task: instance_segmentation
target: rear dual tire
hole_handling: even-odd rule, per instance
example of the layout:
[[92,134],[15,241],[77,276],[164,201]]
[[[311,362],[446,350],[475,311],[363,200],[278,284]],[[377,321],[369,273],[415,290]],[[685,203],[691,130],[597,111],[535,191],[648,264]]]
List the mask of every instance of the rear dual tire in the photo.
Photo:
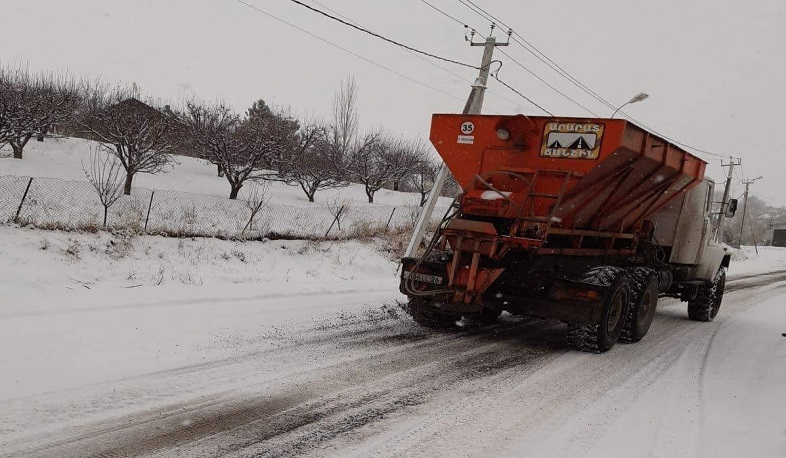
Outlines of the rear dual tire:
[[621,334],[619,341],[625,343],[634,343],[640,341],[647,333],[654,319],[659,293],[658,278],[655,272],[651,269],[640,267],[630,269],[630,275],[633,283],[632,290],[631,301],[626,321]]
[[567,343],[569,348],[583,352],[600,353],[607,351],[616,343],[623,331],[628,314],[631,300],[631,282],[630,278],[624,269],[610,266],[602,266],[587,271],[579,281],[606,286],[607,292],[602,309],[600,323],[591,325],[568,323],[568,334]]

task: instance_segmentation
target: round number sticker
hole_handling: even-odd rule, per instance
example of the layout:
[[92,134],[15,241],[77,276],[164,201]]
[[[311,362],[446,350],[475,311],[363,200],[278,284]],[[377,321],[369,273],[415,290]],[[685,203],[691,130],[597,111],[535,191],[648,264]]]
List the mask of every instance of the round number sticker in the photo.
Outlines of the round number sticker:
[[474,131],[475,127],[473,123],[468,121],[464,122],[461,126],[461,130],[462,134],[467,135],[472,134]]

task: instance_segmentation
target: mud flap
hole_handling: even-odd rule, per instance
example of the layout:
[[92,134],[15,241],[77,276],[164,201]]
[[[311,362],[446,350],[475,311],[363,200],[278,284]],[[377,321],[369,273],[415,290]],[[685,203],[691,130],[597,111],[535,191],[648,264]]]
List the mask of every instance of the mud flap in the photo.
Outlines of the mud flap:
[[557,279],[547,293],[548,300],[537,306],[538,311],[550,318],[558,319],[562,321],[583,324],[596,324],[600,321],[603,307],[608,290],[607,286],[566,279]]

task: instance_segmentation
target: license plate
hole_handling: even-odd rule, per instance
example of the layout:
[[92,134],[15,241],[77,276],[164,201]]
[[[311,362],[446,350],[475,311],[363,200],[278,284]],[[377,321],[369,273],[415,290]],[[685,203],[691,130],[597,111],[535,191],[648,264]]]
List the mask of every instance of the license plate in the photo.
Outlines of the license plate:
[[[443,278],[439,276],[432,275],[420,273],[416,273],[414,276],[414,280],[425,283],[428,283],[438,285],[442,284]],[[404,279],[409,279],[412,275],[412,271],[404,271]]]

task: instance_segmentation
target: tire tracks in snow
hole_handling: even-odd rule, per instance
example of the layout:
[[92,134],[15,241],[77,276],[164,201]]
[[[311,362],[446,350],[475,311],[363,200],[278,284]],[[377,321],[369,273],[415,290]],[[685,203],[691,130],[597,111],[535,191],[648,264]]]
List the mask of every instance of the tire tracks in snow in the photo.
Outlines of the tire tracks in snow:
[[[604,356],[566,353],[563,325],[550,321],[510,318],[494,326],[443,332],[426,331],[409,322],[409,318],[383,308],[338,324],[324,323],[282,337],[280,346],[234,358],[170,370],[128,380],[128,398],[145,391],[137,386],[152,383],[155,388],[148,396],[187,397],[189,384],[204,377],[229,389],[171,405],[60,432],[48,438],[30,440],[35,445],[17,444],[12,456],[91,456],[109,458],[132,456],[286,456],[327,453],[425,456],[437,450],[462,446],[478,455],[528,437],[545,448],[561,437],[563,452],[578,452],[602,441],[617,419],[602,412],[635,406],[649,386],[662,385],[668,371],[680,371],[678,363],[681,359],[692,380],[700,381],[704,363],[714,333],[724,320],[708,324],[688,322],[681,307],[666,304],[647,338],[640,344],[620,346]],[[726,291],[733,293],[786,280],[786,272],[779,271],[761,275],[730,278]],[[484,421],[494,425],[495,417],[509,415],[514,405],[519,418],[479,441],[467,434],[466,425]],[[725,302],[721,317],[744,310],[745,305]],[[593,422],[589,425],[569,421],[582,413]],[[656,431],[649,451],[656,450],[660,440]],[[157,391],[172,383],[175,391]],[[701,399],[700,383],[695,384],[696,396]]]

